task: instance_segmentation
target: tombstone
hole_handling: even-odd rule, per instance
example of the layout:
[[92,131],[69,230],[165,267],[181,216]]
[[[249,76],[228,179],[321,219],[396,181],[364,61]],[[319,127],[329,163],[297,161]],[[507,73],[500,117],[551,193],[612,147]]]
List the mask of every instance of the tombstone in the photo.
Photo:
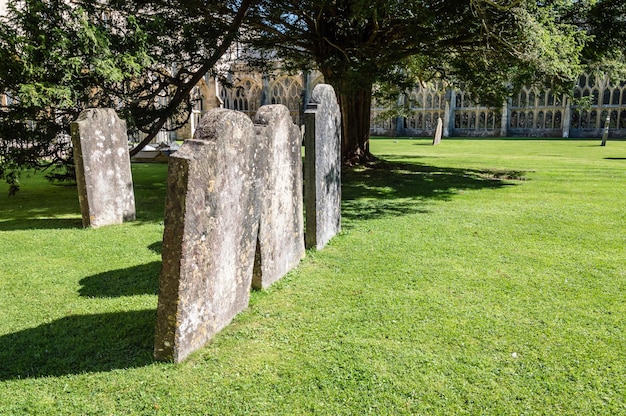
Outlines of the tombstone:
[[437,125],[432,144],[435,145],[439,144],[441,142],[443,131],[443,122],[440,116],[437,121]]
[[320,249],[324,247],[332,237],[336,235],[341,228],[341,116],[334,90],[330,85],[318,84],[312,92],[310,101],[305,112],[305,191],[306,222],[305,243],[307,248],[313,247]]
[[610,114],[607,114],[607,116],[605,120],[605,124],[602,137],[601,146],[606,146],[606,143],[608,139],[609,134],[610,124],[611,119],[610,118]]
[[130,162],[126,125],[125,121],[120,119],[113,109],[86,109],[81,113],[76,121],[71,124],[71,133],[82,221],[84,227],[98,227],[107,225],[118,224],[135,219],[135,204]]
[[202,346],[231,321],[236,314],[248,306],[260,216],[256,160],[264,145],[256,140],[252,121],[245,114],[226,109],[215,109],[209,111],[201,120],[192,140],[187,140],[177,152],[170,157],[168,177],[163,245],[163,267],[160,278],[155,343],[155,358],[162,360],[180,362],[196,349]]
[[301,131],[293,122],[288,108],[283,105],[266,105],[259,109],[255,118],[255,128],[258,142],[267,143],[259,168],[265,170],[260,176],[260,199],[261,215],[256,262],[252,285],[256,289],[263,289],[275,282],[296,266],[305,255],[303,221],[302,168]]

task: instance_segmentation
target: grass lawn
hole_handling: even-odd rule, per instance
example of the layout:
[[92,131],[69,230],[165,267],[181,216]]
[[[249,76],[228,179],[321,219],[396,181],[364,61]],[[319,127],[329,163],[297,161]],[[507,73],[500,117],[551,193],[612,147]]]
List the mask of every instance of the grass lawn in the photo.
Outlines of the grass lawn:
[[309,252],[299,267],[269,290],[252,293],[251,306],[209,344],[180,365],[153,362],[152,353],[156,308],[166,170],[164,165],[133,164],[138,215],[136,222],[93,230],[82,228],[75,188],[48,184],[38,176],[24,179],[19,195],[9,199],[6,184],[0,184],[0,415],[234,414],[277,415],[325,414],[330,415],[431,415],[626,415],[626,141],[610,141],[602,148],[597,140],[446,139],[437,147],[430,146],[431,139],[373,139],[372,151],[387,161],[379,167],[344,171],[343,230],[322,252]]

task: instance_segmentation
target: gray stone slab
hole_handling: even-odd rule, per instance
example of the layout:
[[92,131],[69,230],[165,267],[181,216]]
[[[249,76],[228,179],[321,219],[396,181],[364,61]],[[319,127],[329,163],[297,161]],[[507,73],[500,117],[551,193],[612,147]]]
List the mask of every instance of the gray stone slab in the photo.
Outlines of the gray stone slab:
[[163,245],[163,268],[160,278],[155,345],[155,358],[179,363],[193,351],[202,346],[217,332],[229,323],[236,314],[247,307],[249,299],[260,215],[258,196],[259,173],[255,162],[262,150],[256,139],[252,122],[246,115],[230,110],[216,109],[208,112],[201,121],[192,140],[186,141],[178,152],[170,157],[167,187],[165,225]]
[[305,115],[305,195],[306,221],[305,244],[307,248],[323,248],[341,229],[341,116],[335,93],[332,87],[326,84],[318,84],[313,91]]
[[135,219],[135,202],[130,163],[126,125],[125,121],[120,119],[113,109],[88,109],[83,111],[75,122],[71,124],[71,133],[83,227],[98,227],[107,225],[118,224]]
[[443,132],[443,121],[440,116],[437,120],[437,124],[432,144],[437,145],[441,143]]
[[261,218],[257,252],[257,262],[252,283],[253,288],[260,289],[267,287],[279,279],[296,266],[305,255],[303,226],[302,155],[300,130],[293,122],[288,108],[283,105],[268,105],[260,108],[255,118],[255,125],[258,143],[264,143],[262,154],[258,160],[259,166]]

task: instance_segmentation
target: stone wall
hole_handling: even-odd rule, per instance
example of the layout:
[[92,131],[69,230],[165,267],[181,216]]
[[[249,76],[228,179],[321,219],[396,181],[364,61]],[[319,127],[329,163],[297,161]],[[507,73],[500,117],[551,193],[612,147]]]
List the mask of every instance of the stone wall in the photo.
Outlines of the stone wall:
[[[574,98],[587,98],[592,106],[585,108],[547,90],[541,90],[535,87],[526,87],[517,95],[506,102],[499,108],[489,108],[477,104],[478,99],[467,92],[451,88],[439,80],[418,85],[408,95],[399,97],[399,102],[409,107],[411,114],[407,117],[383,119],[377,116],[385,109],[373,102],[371,117],[371,135],[433,137],[439,117],[443,119],[443,136],[470,137],[490,136],[495,137],[601,137],[607,115],[610,119],[610,137],[621,138],[626,137],[626,81],[613,82],[606,77],[583,74],[573,92]],[[304,103],[310,95],[314,87],[324,81],[319,72],[314,72],[288,76],[273,77],[247,72],[241,67],[233,79],[235,85],[231,88],[223,86],[221,90],[225,108],[235,109],[253,115],[261,105],[272,103],[286,103],[290,109],[294,122],[303,124]]]

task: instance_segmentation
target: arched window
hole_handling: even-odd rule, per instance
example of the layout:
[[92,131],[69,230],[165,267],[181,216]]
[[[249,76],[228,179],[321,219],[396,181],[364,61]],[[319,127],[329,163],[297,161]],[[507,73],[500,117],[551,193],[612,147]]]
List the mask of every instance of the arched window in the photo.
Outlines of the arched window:
[[539,111],[537,115],[536,126],[537,129],[542,129],[546,127],[544,123],[544,115],[543,111]]
[[551,111],[547,111],[545,117],[545,127],[548,128],[554,128],[553,121],[553,115]]

